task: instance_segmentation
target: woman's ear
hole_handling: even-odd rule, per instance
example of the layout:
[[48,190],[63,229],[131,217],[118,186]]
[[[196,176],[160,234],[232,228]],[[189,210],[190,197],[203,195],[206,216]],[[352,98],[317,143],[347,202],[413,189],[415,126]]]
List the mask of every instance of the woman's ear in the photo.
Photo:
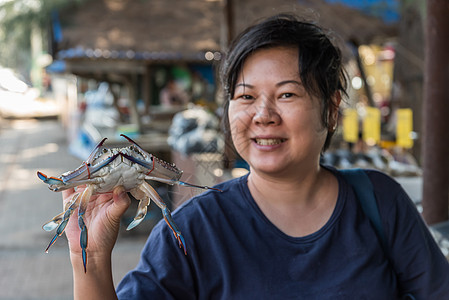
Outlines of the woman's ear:
[[329,106],[329,119],[328,124],[329,128],[328,129],[333,132],[336,130],[338,121],[339,110],[339,106],[341,102],[342,97],[340,91],[336,91],[333,97],[331,98],[331,102]]

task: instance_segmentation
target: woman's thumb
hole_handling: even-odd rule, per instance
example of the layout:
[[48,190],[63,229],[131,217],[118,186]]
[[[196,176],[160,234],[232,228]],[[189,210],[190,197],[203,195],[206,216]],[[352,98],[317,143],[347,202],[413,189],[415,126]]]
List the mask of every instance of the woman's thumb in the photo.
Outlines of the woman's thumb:
[[115,213],[121,217],[126,211],[128,208],[131,202],[131,200],[123,187],[124,186],[117,186],[113,191],[113,204],[115,212]]

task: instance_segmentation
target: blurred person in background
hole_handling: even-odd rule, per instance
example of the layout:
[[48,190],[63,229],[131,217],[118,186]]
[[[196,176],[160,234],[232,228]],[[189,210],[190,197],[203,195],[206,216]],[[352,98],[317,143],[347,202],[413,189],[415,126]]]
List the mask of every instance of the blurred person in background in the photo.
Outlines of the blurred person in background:
[[160,93],[160,101],[161,105],[169,107],[172,106],[179,106],[187,104],[189,102],[189,98],[187,94],[179,87],[174,79],[169,79],[167,83]]

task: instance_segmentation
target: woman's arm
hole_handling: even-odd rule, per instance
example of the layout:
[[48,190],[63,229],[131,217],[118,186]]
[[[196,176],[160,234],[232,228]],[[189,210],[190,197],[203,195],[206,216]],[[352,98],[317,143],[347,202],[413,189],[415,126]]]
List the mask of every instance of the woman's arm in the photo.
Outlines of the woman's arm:
[[71,254],[71,260],[73,268],[74,295],[74,299],[81,299],[85,300],[92,299],[92,300],[99,299],[117,299],[113,282],[111,263],[111,256],[105,255],[104,257],[92,258],[90,257],[86,273],[84,273],[84,269],[82,259],[79,255]]
[[377,185],[376,198],[378,199],[380,212],[383,217],[384,226],[390,249],[389,253],[391,257],[401,290],[405,294],[411,294],[417,299],[445,299],[449,293],[449,264],[430,233],[425,223],[415,205],[403,189],[397,183],[378,172],[371,172],[371,181]]
[[[129,206],[130,200],[126,193],[122,187],[116,187],[112,194],[103,194],[99,196],[94,196],[89,202],[84,218],[88,232],[87,264],[86,273],[84,270],[81,247],[80,246],[80,230],[78,226],[76,213],[72,216],[65,231],[69,243],[70,253],[70,257],[73,269],[74,291],[75,299],[116,299],[112,276],[111,259],[112,250],[115,244],[118,234],[121,216],[123,215]],[[69,201],[76,191],[73,190],[63,191],[64,202]]]

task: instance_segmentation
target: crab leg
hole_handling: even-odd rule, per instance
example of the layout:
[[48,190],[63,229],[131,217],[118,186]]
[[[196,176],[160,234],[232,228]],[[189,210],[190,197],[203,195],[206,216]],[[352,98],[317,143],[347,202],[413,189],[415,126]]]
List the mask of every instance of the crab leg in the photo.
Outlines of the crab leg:
[[86,163],[90,164],[93,160],[97,152],[101,151],[101,149],[100,149],[106,140],[108,138],[103,138],[96,146],[89,156],[86,161]]
[[[123,134],[120,135],[125,138],[131,143],[135,146],[140,153],[145,159],[146,160],[142,160],[129,155],[124,153],[121,154],[122,156],[135,163],[140,165],[149,170],[149,174],[150,173],[154,170],[155,164],[154,156],[148,153],[135,142],[135,141]],[[151,163],[148,162],[151,161]]]
[[140,187],[142,191],[151,198],[154,202],[162,211],[163,216],[168,226],[169,226],[178,242],[180,248],[183,248],[185,255],[187,255],[184,237],[182,236],[181,232],[178,228],[173,219],[170,211],[159,195],[152,186],[145,182],[143,182]]
[[101,162],[95,165],[90,168],[90,174],[92,174],[96,172],[110,163],[117,158],[119,154],[115,154],[113,155]]
[[162,176],[166,178],[176,180],[180,178],[183,172],[174,165],[175,164],[170,164],[162,160],[155,157],[144,150],[134,141],[130,138],[122,134],[121,136],[125,137],[129,142],[133,144],[144,158],[144,160],[139,159],[135,157],[122,153],[122,156],[137,164],[139,164],[149,170],[148,174],[153,173],[158,177]]
[[78,201],[79,193],[75,193],[70,201],[65,204],[64,207],[64,211],[53,218],[42,226],[42,228],[46,231],[51,231],[57,227],[63,221],[66,216],[67,211],[71,210],[73,212],[69,214],[71,215],[73,213],[74,209],[78,207],[79,203]]
[[88,239],[87,234],[88,236],[87,228],[85,224],[84,217],[86,211],[87,205],[91,197],[95,190],[95,185],[88,185],[86,189],[83,192],[81,196],[80,203],[78,211],[78,225],[81,231],[80,236],[80,246],[82,250],[82,255],[84,270],[86,273],[87,259],[87,253],[86,248],[87,250]]
[[79,180],[75,181],[65,182],[62,179],[53,177],[49,177],[43,173],[38,171],[37,173],[39,178],[45,183],[49,184],[49,188],[55,192],[64,190],[79,186],[80,185],[91,184],[100,183],[102,180],[98,178],[92,179]]
[[103,138],[96,146],[91,153],[85,162],[82,163],[78,168],[71,172],[67,174],[61,176],[61,178],[64,182],[65,183],[76,178],[81,179],[90,178],[90,174],[94,172],[91,168],[91,164],[98,152],[101,151],[103,145],[107,138]]
[[[48,253],[49,248],[55,243],[58,237],[62,235],[67,225],[70,218],[78,204],[79,193],[78,193],[74,195],[72,199],[69,203],[70,204],[66,210],[62,213],[53,218],[52,220],[47,223],[43,225],[43,229],[48,231],[54,229],[57,225],[57,229],[55,234],[44,252]],[[60,216],[63,215],[62,219]]]
[[121,153],[122,156],[132,162],[144,167],[148,170],[148,174],[152,173],[158,176],[158,178],[162,176],[168,179],[175,180],[179,179],[183,172],[174,166],[147,153],[145,154],[150,158],[151,162],[150,164],[147,160],[142,160],[138,158],[129,155],[125,153]]
[[210,189],[214,190],[221,191],[220,189],[214,188],[207,186],[202,186],[189,183],[177,180],[173,180],[161,178],[153,176],[145,176],[145,179],[150,180],[159,181],[157,182],[165,183],[171,185],[177,185],[191,187],[203,189]]
[[145,217],[147,213],[147,208],[150,203],[150,197],[146,194],[140,189],[135,189],[131,191],[131,194],[137,199],[139,199],[139,203],[137,211],[133,221],[128,225],[127,230],[130,230],[137,226]]
[[59,225],[62,221],[66,211],[65,209],[64,211],[57,215],[49,221],[42,226],[42,229],[46,231],[51,231],[58,227]]
[[[108,158],[93,166],[89,163],[86,162],[73,172],[66,175],[61,176],[61,178],[65,184],[71,184],[76,183],[78,186],[83,179],[89,180],[91,175],[110,163],[117,158],[118,154],[115,154]],[[79,181],[73,181],[76,177]]]

